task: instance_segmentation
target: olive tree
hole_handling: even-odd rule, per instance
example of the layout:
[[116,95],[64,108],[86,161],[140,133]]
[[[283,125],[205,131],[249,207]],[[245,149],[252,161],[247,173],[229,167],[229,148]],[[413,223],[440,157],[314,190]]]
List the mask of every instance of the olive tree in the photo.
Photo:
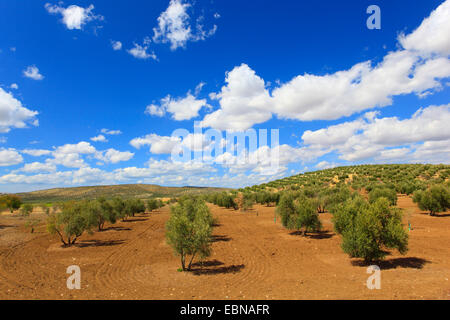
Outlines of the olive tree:
[[30,216],[30,215],[33,211],[33,205],[29,204],[26,204],[22,205],[22,206],[19,211],[20,215],[25,216]]
[[395,205],[397,204],[397,193],[395,189],[393,189],[385,187],[376,187],[370,191],[368,195],[369,197],[369,203],[373,203],[378,199],[382,197],[383,197],[389,200],[390,204],[394,206]]
[[435,216],[437,213],[444,212],[450,208],[450,193],[449,189],[443,185],[436,185],[424,191],[420,190],[416,191],[413,196],[413,201],[418,204],[419,208],[423,210],[429,211],[431,216]]
[[161,204],[160,201],[161,200],[151,199],[147,201],[147,209],[150,213],[151,212],[161,207],[162,206],[162,202]]
[[402,224],[402,217],[400,209],[392,207],[388,199],[382,197],[378,199],[373,203],[369,203],[360,198],[350,199],[336,208],[333,220],[336,232],[342,235],[342,250],[354,258],[362,258],[367,263],[383,259],[389,252],[385,249],[397,249],[401,254],[405,254],[408,249],[408,235]]
[[4,195],[0,197],[0,207],[6,208],[10,210],[10,211],[12,214],[14,210],[18,210],[21,207],[22,203],[21,199],[17,196],[13,195]]
[[84,209],[89,218],[89,224],[97,227],[98,231],[103,231],[105,223],[108,222],[115,225],[117,219],[116,214],[110,202],[106,201],[103,197],[97,200],[87,201],[84,204]]
[[306,236],[307,232],[319,232],[322,226],[318,214],[316,205],[314,200],[308,198],[303,195],[297,198],[293,192],[286,192],[281,197],[277,208],[277,212],[281,218],[282,225],[288,229],[293,230],[301,230],[303,236]]
[[204,201],[196,199],[197,200],[184,200],[171,207],[171,215],[166,225],[166,238],[167,242],[174,250],[175,254],[179,255],[181,260],[181,267],[183,271],[190,271],[194,260],[197,256],[203,259],[209,256],[211,252],[211,241],[212,227],[214,220],[209,210]]
[[47,220],[47,229],[49,233],[58,235],[64,246],[68,247],[74,245],[79,237],[86,231],[91,233],[92,223],[91,217],[86,209],[86,203],[67,202],[63,204],[60,211],[52,213]]

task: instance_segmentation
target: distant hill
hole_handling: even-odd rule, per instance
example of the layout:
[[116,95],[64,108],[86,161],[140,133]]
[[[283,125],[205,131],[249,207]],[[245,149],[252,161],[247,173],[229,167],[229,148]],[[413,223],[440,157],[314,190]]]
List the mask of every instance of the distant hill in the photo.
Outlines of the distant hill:
[[102,197],[109,199],[118,196],[125,198],[139,198],[143,199],[156,198],[161,198],[178,197],[183,195],[208,193],[224,191],[230,189],[220,188],[194,187],[164,187],[156,185],[131,184],[131,185],[98,186],[65,188],[58,188],[17,194],[25,203],[47,203],[63,201],[91,199]]
[[339,167],[296,175],[245,189],[257,191],[268,189],[275,189],[279,190],[288,189],[295,189],[303,187],[312,187],[327,188],[344,184],[351,187],[356,190],[361,189],[366,189],[371,186],[378,184],[386,184],[393,187],[400,193],[405,193],[409,194],[415,190],[425,188],[430,185],[438,183],[445,183],[449,184],[450,172],[450,165],[410,164],[391,164],[387,165],[361,165],[355,166]]

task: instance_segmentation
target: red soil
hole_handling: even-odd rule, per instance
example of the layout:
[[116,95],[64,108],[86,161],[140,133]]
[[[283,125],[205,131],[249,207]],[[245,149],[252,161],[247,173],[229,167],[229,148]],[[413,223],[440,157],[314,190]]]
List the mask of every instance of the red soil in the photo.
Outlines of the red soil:
[[[165,241],[165,223],[169,216],[169,207],[163,208],[159,212],[137,217],[110,227],[107,231],[83,236],[78,247],[62,249],[56,237],[46,234],[44,225],[33,235],[27,234],[22,222],[10,217],[0,217],[0,299],[352,299],[450,299],[450,217],[449,212],[440,217],[431,217],[419,211],[410,198],[400,197],[399,206],[405,209],[405,222],[411,221],[413,229],[410,233],[410,251],[404,256],[392,254],[381,265],[382,290],[369,290],[366,286],[366,280],[370,275],[366,273],[367,266],[363,266],[343,253],[340,247],[341,238],[332,231],[331,214],[321,215],[324,231],[306,238],[293,234],[274,221],[274,208],[256,206],[254,211],[244,213],[211,206],[212,212],[219,220],[219,225],[214,230],[215,239],[212,256],[202,265],[197,265],[192,273],[178,273],[179,261]],[[82,290],[67,290],[66,285],[66,268],[71,265],[78,265],[81,269]]]

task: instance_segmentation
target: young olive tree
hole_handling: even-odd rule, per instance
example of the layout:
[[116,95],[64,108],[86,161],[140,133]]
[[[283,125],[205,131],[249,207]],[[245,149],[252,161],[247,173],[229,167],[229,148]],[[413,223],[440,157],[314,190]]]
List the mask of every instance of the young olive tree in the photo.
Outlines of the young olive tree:
[[418,204],[419,208],[423,210],[429,211],[431,216],[435,216],[437,213],[444,212],[450,208],[450,189],[442,185],[436,185],[424,191],[420,190],[416,191],[413,196],[413,201]]
[[23,204],[19,210],[20,215],[26,217],[30,216],[30,215],[33,211],[33,205],[29,204]]
[[103,198],[96,200],[88,201],[84,203],[84,209],[89,218],[89,224],[93,226],[97,227],[99,232],[104,230],[104,226],[106,222],[113,224],[115,224],[117,219],[115,212],[110,202],[107,201]]
[[391,205],[394,206],[397,204],[397,193],[395,189],[393,189],[385,187],[376,187],[369,192],[369,202],[372,203],[376,202],[376,200],[382,197],[388,199]]
[[128,210],[127,210],[125,201],[119,197],[116,197],[111,200],[110,204],[115,215],[116,219],[122,219],[122,221],[126,221],[126,219],[128,215]]
[[162,200],[151,199],[147,201],[147,209],[149,212],[153,212],[153,211],[158,209],[163,205],[159,202]]
[[88,211],[86,209],[86,203],[80,202],[81,203],[71,202],[63,204],[60,211],[55,212],[48,217],[47,222],[47,229],[50,234],[58,234],[59,237],[64,246],[68,247],[74,245],[79,237],[86,231],[91,232],[92,225],[92,221]]
[[304,196],[296,198],[294,193],[290,192],[286,192],[281,197],[277,208],[277,212],[281,218],[282,225],[288,229],[293,230],[301,230],[303,236],[306,236],[307,232],[319,232],[322,226],[319,218],[315,201]]
[[179,255],[181,260],[181,267],[183,271],[191,271],[193,261],[197,257],[203,259],[209,256],[211,252],[211,237],[214,220],[209,210],[204,201],[200,200],[184,200],[171,207],[171,215],[166,225],[166,238],[167,242],[174,250],[175,254]]
[[338,206],[334,215],[333,220],[336,232],[342,235],[342,250],[353,258],[362,258],[367,263],[383,259],[389,253],[385,249],[397,249],[401,254],[405,254],[408,249],[408,235],[402,224],[402,217],[400,209],[391,207],[389,200],[385,198],[380,198],[371,204],[360,198],[348,199],[344,204]]
[[13,195],[4,195],[0,197],[0,209],[1,207],[9,209],[12,214],[15,211],[13,210],[17,210],[21,207],[22,203],[21,199],[17,196]]

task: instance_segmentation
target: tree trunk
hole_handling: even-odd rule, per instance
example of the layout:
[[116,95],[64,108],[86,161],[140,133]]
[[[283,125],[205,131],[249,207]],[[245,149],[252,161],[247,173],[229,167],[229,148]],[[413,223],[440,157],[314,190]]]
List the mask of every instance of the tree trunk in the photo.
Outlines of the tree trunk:
[[185,259],[184,254],[181,254],[181,260],[182,270],[185,271],[186,271],[185,264]]
[[188,271],[191,271],[191,267],[196,254],[197,253],[194,253],[191,258],[188,268]]

